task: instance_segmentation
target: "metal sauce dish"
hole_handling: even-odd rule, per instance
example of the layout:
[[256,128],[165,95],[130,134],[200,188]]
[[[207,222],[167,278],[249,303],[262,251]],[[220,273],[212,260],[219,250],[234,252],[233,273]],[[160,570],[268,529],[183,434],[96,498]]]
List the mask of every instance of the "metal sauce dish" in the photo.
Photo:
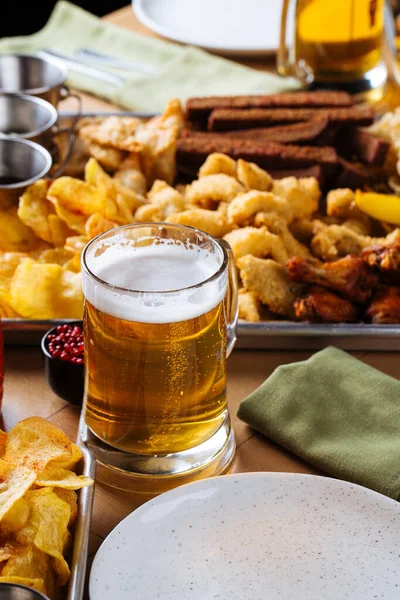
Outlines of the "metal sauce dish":
[[67,78],[67,70],[59,65],[34,56],[13,54],[0,55],[0,93],[21,93],[39,97],[49,102],[54,106],[58,105],[59,100],[66,96],[68,91],[65,86],[65,82]]
[[27,95],[12,93],[7,93],[0,96],[0,132],[9,135],[17,136],[40,144],[50,150],[52,136],[58,116],[57,111],[52,104],[42,99]]
[[52,159],[50,154],[45,148],[38,144],[22,138],[0,134],[0,209],[7,208],[18,203],[19,197],[28,186],[49,173],[52,165]]
[[41,593],[31,588],[19,584],[0,582],[0,600],[48,600],[47,596],[45,596]]

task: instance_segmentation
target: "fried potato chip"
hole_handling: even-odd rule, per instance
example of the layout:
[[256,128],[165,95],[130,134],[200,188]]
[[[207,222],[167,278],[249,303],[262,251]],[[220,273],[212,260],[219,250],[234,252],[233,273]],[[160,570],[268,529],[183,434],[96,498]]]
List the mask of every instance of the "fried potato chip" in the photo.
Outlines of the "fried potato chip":
[[0,318],[20,318],[21,316],[6,302],[0,298]]
[[[78,256],[80,256],[89,239],[86,235],[82,235],[80,236],[73,236],[67,239],[65,244],[64,249]],[[84,232],[85,233],[85,229]]]
[[50,461],[71,461],[76,455],[76,451],[72,443],[61,429],[42,418],[38,417],[30,417],[19,422],[10,432],[7,437],[6,444],[6,450],[0,464],[25,467],[32,469],[36,473],[41,473]]
[[76,273],[80,273],[80,255],[75,255],[65,266],[64,268],[71,271]]
[[82,475],[78,476],[72,471],[54,466],[47,466],[37,477],[35,483],[37,486],[44,487],[50,486],[67,489],[75,490],[92,485],[92,479]]
[[7,562],[2,571],[2,581],[10,581],[10,578],[21,577],[32,581],[39,580],[43,582],[45,590],[44,593],[51,598],[54,598],[55,590],[55,578],[50,559],[46,554],[42,552],[33,544],[29,544],[21,549],[18,553],[12,556]]
[[81,234],[85,233],[85,225],[87,220],[87,216],[75,213],[63,207],[58,201],[59,200],[54,200],[54,204],[57,215],[61,220],[65,222],[70,229]]
[[101,214],[107,218],[115,217],[118,211],[115,202],[106,196],[101,190],[90,184],[70,177],[61,177],[53,181],[48,191],[48,198],[55,204],[57,212],[57,204],[76,215],[83,215],[87,217],[96,212]]
[[119,211],[114,216],[115,219],[121,218],[123,224],[133,222],[133,212],[146,201],[144,198],[133,191],[123,186],[120,181],[111,177],[105,172],[93,157],[88,162],[85,168],[85,180],[90,184],[94,186],[98,189],[108,198],[115,202]]
[[36,479],[36,474],[31,468],[24,466],[17,466],[13,468],[8,465],[1,465],[0,470],[0,521],[4,516],[12,507],[29,489]]
[[87,220],[85,228],[87,238],[89,240],[95,237],[100,234],[112,229],[119,225],[113,221],[106,219],[101,215],[97,213],[95,213]]
[[[22,548],[20,543],[12,536],[7,537],[2,530],[1,534],[0,555],[0,563],[2,563],[10,558],[14,555],[21,551]],[[5,565],[0,565],[0,571],[4,566]]]
[[50,215],[55,215],[54,205],[47,199],[47,193],[51,183],[49,180],[40,179],[28,187],[19,199],[18,217],[26,226],[31,228],[38,237],[47,242],[52,243],[53,241],[48,219]]
[[59,292],[58,290],[63,270],[61,266],[54,264],[41,264],[27,258],[18,266],[11,281],[10,290],[10,298],[11,306],[20,313],[22,317],[33,319],[40,319],[65,318],[67,314],[61,314],[57,309]]
[[28,252],[38,246],[39,241],[32,229],[24,224],[18,217],[18,207],[13,207],[5,211],[0,211],[0,251],[7,252]]
[[231,177],[236,178],[237,170],[237,165],[235,160],[231,158],[226,155],[219,153],[211,153],[207,158],[203,164],[200,168],[198,175],[199,178],[209,175],[216,174],[225,174]]
[[[40,550],[51,558],[51,562],[58,575],[58,584],[61,586],[65,585],[68,581],[70,573],[69,567],[63,555],[68,523],[70,518],[70,506],[49,488],[46,490],[33,490],[28,492],[26,496],[31,508],[31,512],[28,526],[33,537],[33,543],[39,551]],[[20,535],[25,535],[23,530]],[[39,493],[43,491],[47,493]]]
[[187,188],[185,198],[187,202],[197,205],[202,208],[211,209],[216,207],[219,202],[230,202],[239,194],[244,191],[243,186],[233,177],[223,174],[204,175],[201,179],[195,181]]
[[78,445],[77,445],[70,441],[71,445],[71,455],[67,459],[60,457],[56,458],[48,463],[48,467],[55,467],[69,470],[73,470],[75,468],[82,458],[82,452]]
[[69,227],[67,223],[56,214],[52,215],[51,213],[48,218],[48,222],[51,238],[51,243],[56,247],[61,247],[64,245],[66,238],[72,235],[73,231]]
[[54,318],[62,318],[81,319],[83,310],[83,299],[81,273],[75,273],[69,270],[62,270],[61,276],[59,280],[58,287],[55,291],[55,297],[53,302],[54,310]]
[[7,318],[20,317],[19,313],[12,308],[10,294],[10,285],[12,277],[19,263],[29,255],[25,253],[8,252],[6,253],[0,253],[0,317]]
[[21,496],[11,507],[3,517],[1,521],[0,529],[2,534],[7,533],[7,534],[14,533],[26,526],[30,513],[30,508],[29,504],[25,498]]
[[76,520],[78,514],[77,495],[74,490],[57,487],[55,487],[53,492],[69,505],[70,509],[70,518],[68,524],[68,528],[72,527]]
[[237,177],[240,182],[248,190],[270,191],[273,186],[273,179],[267,172],[254,163],[249,163],[241,159],[238,159],[237,166]]
[[5,453],[6,443],[8,435],[8,434],[0,429],[0,458],[2,458],[3,457]]
[[46,594],[46,589],[45,584],[43,579],[35,578],[31,578],[15,576],[0,576],[0,583],[13,583],[31,588],[36,590],[42,593],[42,594]]
[[73,254],[69,251],[62,248],[53,248],[44,251],[39,254],[37,258],[37,262],[48,264],[56,264],[62,266],[67,265],[69,261],[73,258]]

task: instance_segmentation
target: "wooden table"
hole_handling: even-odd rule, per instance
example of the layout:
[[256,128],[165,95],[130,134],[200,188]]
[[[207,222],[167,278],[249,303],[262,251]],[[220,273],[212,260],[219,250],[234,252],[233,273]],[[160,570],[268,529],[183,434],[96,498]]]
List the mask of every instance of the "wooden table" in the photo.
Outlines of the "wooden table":
[[[315,473],[318,471],[255,432],[236,417],[236,413],[239,403],[268,377],[279,365],[306,359],[310,356],[310,352],[294,351],[257,351],[235,350],[228,361],[228,400],[237,442],[237,450],[233,465],[233,472],[267,471],[284,472]],[[45,417],[62,428],[72,440],[76,438],[80,410],[68,404],[54,395],[47,386],[44,376],[41,353],[39,348],[18,347],[7,347],[5,354],[5,392],[3,404],[3,416],[5,429],[9,430],[21,419],[34,415]],[[106,535],[139,503],[132,494],[115,490],[98,483],[96,487],[89,553],[91,560]],[[400,357],[398,353],[357,352],[353,354],[368,364],[394,377],[400,378],[399,362]],[[105,20],[129,29],[150,34],[135,18],[129,6],[108,16]],[[84,110],[110,110],[113,105],[83,94]],[[261,63],[257,61],[256,67],[272,69],[272,63]]]

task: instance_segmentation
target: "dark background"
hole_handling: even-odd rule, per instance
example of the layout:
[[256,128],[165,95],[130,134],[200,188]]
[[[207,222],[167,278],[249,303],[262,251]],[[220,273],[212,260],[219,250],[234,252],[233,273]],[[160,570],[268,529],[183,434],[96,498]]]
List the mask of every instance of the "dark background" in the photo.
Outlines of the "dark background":
[[[31,34],[41,29],[47,21],[56,3],[56,0],[25,0],[21,2],[20,0],[0,0],[0,4],[3,3],[0,20],[0,37]],[[129,4],[129,0],[75,0],[73,3],[98,16],[102,16]]]

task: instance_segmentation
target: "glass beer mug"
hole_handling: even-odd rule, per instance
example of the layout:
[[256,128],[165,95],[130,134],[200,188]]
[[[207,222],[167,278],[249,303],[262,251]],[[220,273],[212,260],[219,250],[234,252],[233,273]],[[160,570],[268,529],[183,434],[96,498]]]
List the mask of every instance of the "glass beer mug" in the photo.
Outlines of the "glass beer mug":
[[82,255],[83,289],[84,293],[85,369],[84,438],[101,464],[116,474],[125,474],[124,482],[116,477],[111,484],[130,489],[151,490],[150,480],[158,479],[158,492],[176,485],[175,479],[191,475],[202,476],[224,472],[233,457],[235,444],[227,409],[226,392],[226,360],[236,341],[237,305],[237,285],[235,265],[229,245],[195,229],[166,223],[150,223],[124,226],[102,234],[88,243]]
[[354,93],[361,93],[384,88],[387,76],[387,69],[382,57],[382,42],[384,27],[384,0],[283,0],[280,41],[277,62],[278,72],[283,75],[291,75],[296,77],[304,84],[313,84],[317,87],[339,88]]

